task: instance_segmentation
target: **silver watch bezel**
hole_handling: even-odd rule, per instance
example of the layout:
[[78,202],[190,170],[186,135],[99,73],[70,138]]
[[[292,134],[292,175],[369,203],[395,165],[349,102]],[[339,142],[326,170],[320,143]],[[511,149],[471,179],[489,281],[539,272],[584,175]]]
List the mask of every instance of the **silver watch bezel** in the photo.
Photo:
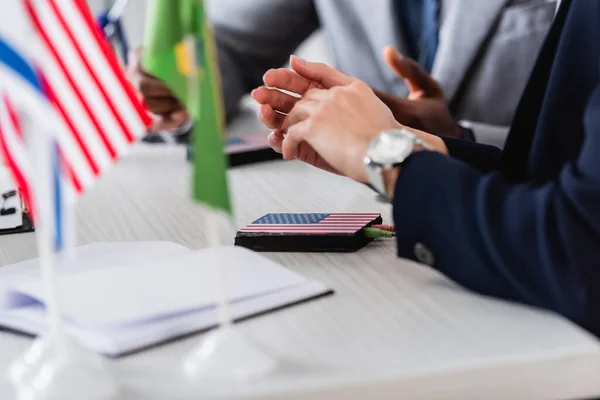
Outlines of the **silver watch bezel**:
[[[379,132],[371,141],[367,150],[367,153],[364,159],[365,168],[368,176],[370,185],[377,193],[388,201],[390,201],[389,197],[386,193],[382,175],[383,170],[389,170],[402,164],[414,151],[415,147],[420,146],[428,150],[432,148],[412,132],[406,129],[393,129]],[[382,163],[375,160],[372,153],[373,151],[373,144],[381,138],[381,135],[387,135],[394,131],[394,134],[401,132],[405,138],[412,140],[412,146],[409,147],[409,151],[405,154],[399,155],[397,160],[392,163]],[[399,140],[400,138],[396,136],[394,138]]]

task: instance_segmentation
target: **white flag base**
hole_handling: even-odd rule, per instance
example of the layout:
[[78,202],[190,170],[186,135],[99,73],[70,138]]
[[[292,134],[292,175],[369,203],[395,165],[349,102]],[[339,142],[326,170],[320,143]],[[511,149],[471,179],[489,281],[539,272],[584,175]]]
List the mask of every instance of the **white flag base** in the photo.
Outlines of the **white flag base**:
[[110,400],[117,399],[119,393],[117,384],[106,368],[104,359],[96,354],[84,349],[74,342],[68,339],[59,339],[52,334],[36,339],[29,349],[19,358],[12,363],[9,370],[9,377],[15,386],[18,400],[31,400]]
[[190,380],[196,381],[222,379],[243,381],[263,376],[273,371],[277,365],[276,360],[258,347],[239,331],[233,327],[227,326],[208,333],[201,344],[197,347],[183,361],[183,371],[186,377]]

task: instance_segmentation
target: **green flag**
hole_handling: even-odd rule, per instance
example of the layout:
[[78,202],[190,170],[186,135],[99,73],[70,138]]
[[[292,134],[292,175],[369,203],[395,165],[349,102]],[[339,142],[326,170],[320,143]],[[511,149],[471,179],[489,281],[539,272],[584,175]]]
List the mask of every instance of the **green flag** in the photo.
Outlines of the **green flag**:
[[154,0],[149,4],[143,55],[143,65],[146,71],[164,81],[167,85],[184,103],[194,119],[194,129],[193,134],[194,148],[193,196],[197,201],[231,214],[231,209],[227,181],[227,159],[223,151],[223,117],[220,81],[212,32],[208,24],[203,0]]

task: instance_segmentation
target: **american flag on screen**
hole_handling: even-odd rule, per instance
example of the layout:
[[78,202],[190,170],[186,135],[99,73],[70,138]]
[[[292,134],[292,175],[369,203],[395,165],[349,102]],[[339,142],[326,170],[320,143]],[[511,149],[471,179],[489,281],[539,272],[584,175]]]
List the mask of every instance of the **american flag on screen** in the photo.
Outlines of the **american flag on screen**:
[[308,234],[312,235],[319,234],[355,234],[369,224],[381,216],[380,214],[372,213],[272,213],[264,216],[239,231],[241,233],[257,233],[280,234],[295,235]]

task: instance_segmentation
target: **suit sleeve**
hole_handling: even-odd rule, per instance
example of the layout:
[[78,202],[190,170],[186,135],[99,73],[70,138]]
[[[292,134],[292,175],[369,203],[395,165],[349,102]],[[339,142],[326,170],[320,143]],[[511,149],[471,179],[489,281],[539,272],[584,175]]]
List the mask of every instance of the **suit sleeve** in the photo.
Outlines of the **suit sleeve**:
[[486,145],[465,140],[454,138],[442,137],[447,147],[451,157],[462,161],[481,172],[485,173],[499,169],[502,156],[502,151],[498,148],[490,145]]
[[[399,256],[422,261],[429,259],[433,267],[463,286],[480,293],[546,308],[560,313],[600,335],[598,299],[600,280],[598,257],[600,245],[600,115],[600,91],[596,91],[586,117],[586,136],[578,159],[565,164],[556,179],[541,185],[524,184],[512,185],[505,183],[498,172],[483,173],[459,160],[431,152],[419,152],[408,159],[398,178],[394,200],[394,215]],[[419,248],[431,251],[430,257],[419,257]]]
[[219,0],[218,5],[210,9],[219,60],[226,114],[229,119],[234,115],[241,97],[253,89],[263,84],[262,77],[268,69],[282,67],[296,48],[318,28],[317,14],[312,0]]
[[509,127],[505,126],[494,125],[475,122],[469,121],[462,121],[467,123],[472,130],[473,130],[476,142],[489,145],[494,146],[501,149],[503,148],[510,129]]

